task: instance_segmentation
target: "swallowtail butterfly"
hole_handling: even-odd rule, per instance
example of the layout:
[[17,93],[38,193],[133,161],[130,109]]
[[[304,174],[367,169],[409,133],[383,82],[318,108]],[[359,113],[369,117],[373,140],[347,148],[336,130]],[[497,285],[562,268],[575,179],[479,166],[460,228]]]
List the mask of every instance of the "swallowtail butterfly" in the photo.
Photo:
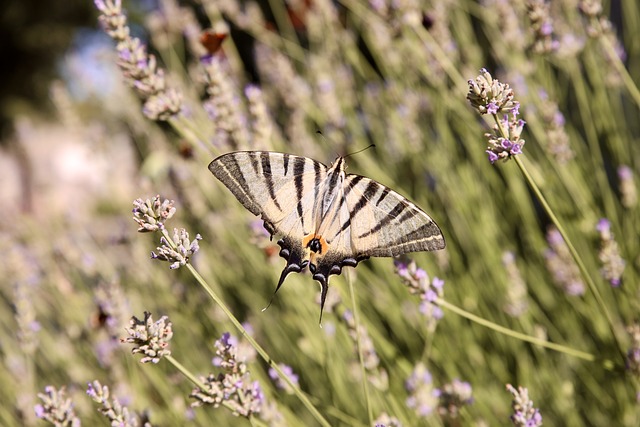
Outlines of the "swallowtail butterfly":
[[339,156],[330,167],[309,158],[282,153],[261,151],[240,151],[222,155],[209,163],[209,170],[227,187],[246,209],[263,220],[266,228],[272,235],[277,233],[283,237],[277,242],[281,249],[279,255],[287,261],[276,288],[276,293],[289,273],[298,273],[307,267],[321,286],[321,316],[327,294],[329,275],[339,275],[345,266],[354,267],[361,261],[370,257],[391,257],[410,252],[439,250],[445,248],[445,241],[441,231],[432,218],[409,200],[384,185],[363,176],[345,173],[345,159]]

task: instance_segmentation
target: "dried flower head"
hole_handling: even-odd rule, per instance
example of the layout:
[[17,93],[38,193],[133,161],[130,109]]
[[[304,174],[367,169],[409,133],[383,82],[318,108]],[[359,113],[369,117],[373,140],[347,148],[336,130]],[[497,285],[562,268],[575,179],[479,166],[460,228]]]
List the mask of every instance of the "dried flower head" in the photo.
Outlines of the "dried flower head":
[[130,327],[125,328],[130,337],[120,339],[122,343],[128,343],[136,345],[132,350],[133,354],[140,353],[145,354],[140,363],[147,363],[149,362],[158,363],[162,357],[169,356],[171,352],[168,347],[173,334],[172,329],[172,325],[167,316],[162,316],[158,321],[154,322],[151,313],[145,312],[143,321],[133,316],[130,321]]
[[451,383],[446,384],[440,388],[435,390],[435,394],[439,398],[438,409],[439,416],[449,419],[457,418],[462,407],[473,403],[472,392],[472,388],[469,383],[455,378]]
[[175,90],[167,88],[163,70],[158,68],[156,58],[146,52],[146,48],[138,38],[131,37],[126,17],[122,11],[121,0],[94,0],[94,4],[101,14],[99,19],[106,33],[117,42],[117,49],[119,58],[118,64],[127,82],[134,90],[144,103],[143,111],[146,116],[153,120],[167,120],[181,112],[182,102],[182,95]]
[[174,229],[173,241],[170,241],[163,236],[161,237],[160,241],[162,245],[156,249],[158,253],[152,252],[150,257],[154,259],[171,262],[170,269],[176,269],[189,263],[190,259],[199,249],[198,241],[202,239],[202,238],[198,233],[193,241],[190,240],[188,232],[185,229],[181,228],[179,229]]
[[538,409],[533,407],[533,403],[529,398],[527,388],[521,387],[519,386],[517,390],[511,385],[507,384],[506,389],[512,394],[514,398],[512,402],[513,415],[510,418],[513,424],[518,427],[536,427],[542,425],[542,417]]
[[37,417],[51,423],[56,426],[63,427],[80,427],[81,423],[79,418],[76,416],[71,399],[66,397],[66,392],[64,387],[60,388],[59,390],[52,386],[45,386],[45,393],[37,393],[42,403],[35,406],[35,412]]
[[143,200],[139,198],[133,201],[134,207],[132,211],[134,215],[133,219],[137,222],[140,227],[137,232],[150,232],[164,229],[164,223],[174,215],[177,209],[174,206],[174,202],[167,199],[161,201],[160,196],[157,195],[151,199]]
[[600,249],[598,255],[599,260],[602,265],[600,272],[603,278],[609,282],[612,286],[616,287],[620,285],[622,274],[626,264],[625,260],[621,257],[619,248],[617,243],[614,239],[611,230],[611,224],[607,219],[603,218],[599,220],[596,228],[600,235]]
[[[110,420],[112,426],[125,427],[138,427],[141,423],[137,414],[121,404],[116,398],[109,400],[110,392],[108,386],[102,386],[98,380],[88,384],[87,394],[96,402],[102,406],[99,410],[106,418]],[[151,423],[144,422],[144,427],[151,427]]]
[[511,112],[518,104],[514,100],[514,93],[508,84],[504,84],[493,78],[489,72],[483,68],[475,80],[468,80],[469,90],[467,95],[467,99],[474,108],[481,114],[498,114]]
[[265,401],[260,385],[257,381],[251,382],[246,364],[237,357],[238,351],[236,338],[225,332],[221,338],[215,342],[216,356],[213,360],[213,365],[219,367],[223,370],[218,375],[212,374],[200,379],[206,386],[205,390],[195,388],[189,396],[197,400],[190,405],[195,408],[209,403],[215,407],[224,406],[231,410],[234,415],[248,418],[255,414],[260,413]]

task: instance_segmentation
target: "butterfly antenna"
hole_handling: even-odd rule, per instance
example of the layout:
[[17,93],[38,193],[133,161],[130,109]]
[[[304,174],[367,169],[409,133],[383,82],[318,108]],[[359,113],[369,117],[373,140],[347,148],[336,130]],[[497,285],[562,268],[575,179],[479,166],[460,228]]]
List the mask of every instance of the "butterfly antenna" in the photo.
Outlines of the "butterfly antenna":
[[375,148],[375,144],[372,143],[366,147],[354,152],[348,154],[344,156],[343,157],[343,158],[347,158],[348,157],[362,152],[366,150],[371,148]]

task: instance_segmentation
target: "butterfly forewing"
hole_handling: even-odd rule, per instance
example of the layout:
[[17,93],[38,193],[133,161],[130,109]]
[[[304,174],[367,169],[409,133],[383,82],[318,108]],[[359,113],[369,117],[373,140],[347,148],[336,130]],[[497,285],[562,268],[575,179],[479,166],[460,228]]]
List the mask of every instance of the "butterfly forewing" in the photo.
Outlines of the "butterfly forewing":
[[346,194],[347,204],[350,210],[352,248],[368,256],[380,257],[396,256],[410,252],[439,250],[445,248],[445,241],[439,228],[431,217],[403,196],[376,181],[357,175],[348,175],[345,187],[353,186],[352,190]]
[[444,237],[432,218],[403,196],[383,185],[366,177],[344,173],[344,158],[338,158],[331,168],[309,158],[281,153],[254,151],[227,153],[212,161],[209,166],[210,171],[225,184],[246,209],[264,220],[266,228],[272,233],[282,233],[280,256],[288,260],[275,290],[278,290],[289,273],[301,271],[308,266],[321,286],[321,315],[331,274],[340,274],[343,266],[356,266],[358,262],[372,256],[396,256],[408,252],[437,250],[445,247]]
[[304,235],[305,229],[310,229],[313,221],[313,211],[305,208],[305,204],[313,201],[317,185],[326,179],[326,166],[307,158],[283,153],[252,151],[227,153],[209,163],[209,169],[253,215],[261,216],[272,230],[284,234]]

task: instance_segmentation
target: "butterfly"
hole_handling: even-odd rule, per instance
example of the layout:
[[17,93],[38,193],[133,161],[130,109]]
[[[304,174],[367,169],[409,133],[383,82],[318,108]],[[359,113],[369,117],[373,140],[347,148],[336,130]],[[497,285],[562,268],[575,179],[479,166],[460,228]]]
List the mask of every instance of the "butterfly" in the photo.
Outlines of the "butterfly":
[[361,261],[371,257],[391,257],[410,252],[439,250],[445,248],[445,240],[440,229],[431,217],[413,203],[395,191],[369,178],[345,172],[345,157],[338,157],[330,167],[309,158],[283,153],[263,151],[237,151],[218,156],[207,167],[232,193],[244,207],[264,221],[264,226],[271,235],[278,234],[283,237],[277,242],[281,249],[279,254],[287,262],[280,276],[274,296],[290,273],[298,273],[308,267],[321,289],[321,320],[328,289],[329,275],[339,275],[345,266],[354,267]]

